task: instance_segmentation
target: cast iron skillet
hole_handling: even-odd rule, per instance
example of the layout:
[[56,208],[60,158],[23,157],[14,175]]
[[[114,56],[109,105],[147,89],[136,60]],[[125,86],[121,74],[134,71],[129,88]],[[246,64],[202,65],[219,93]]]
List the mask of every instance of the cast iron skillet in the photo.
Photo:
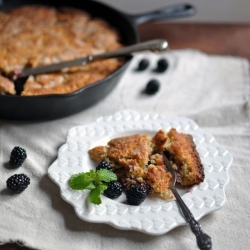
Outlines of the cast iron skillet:
[[[118,82],[132,58],[132,56],[126,58],[126,63],[117,70],[106,78],[99,81],[70,94],[55,94],[36,96],[16,96],[4,95],[0,96],[0,119],[15,120],[31,120],[35,121],[42,120],[50,120],[68,116],[83,110],[100,101],[112,91]],[[60,2],[51,0],[40,0],[36,1],[28,0],[4,0],[0,2],[0,10],[7,10],[25,5],[38,4],[57,7],[64,6],[69,6],[85,10],[93,16],[97,16],[107,21],[119,31],[124,45],[131,45],[139,42],[139,39],[137,29],[137,25],[145,22],[189,16],[195,14],[195,10],[190,4],[183,4],[167,7],[163,9],[147,13],[136,15],[129,15],[116,10],[113,8],[99,2],[83,0],[84,1],[74,0],[69,1],[65,0],[61,0]]]

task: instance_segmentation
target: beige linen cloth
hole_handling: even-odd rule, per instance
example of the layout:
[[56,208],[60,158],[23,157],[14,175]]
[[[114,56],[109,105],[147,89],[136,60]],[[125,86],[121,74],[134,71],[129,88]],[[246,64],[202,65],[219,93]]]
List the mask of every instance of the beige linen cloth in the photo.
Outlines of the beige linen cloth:
[[[22,122],[0,121],[0,160],[1,164],[0,177],[0,243],[18,242],[31,248],[48,250],[65,249],[77,250],[82,249],[94,250],[109,249],[141,249],[145,250],[162,249],[188,250],[197,249],[194,235],[187,225],[178,227],[161,236],[153,236],[134,231],[125,231],[116,229],[108,225],[85,222],[77,217],[72,206],[61,198],[59,188],[47,175],[48,168],[57,157],[57,150],[66,140],[67,131],[75,125],[86,124],[101,116],[109,115],[123,109],[134,109],[143,114],[151,114],[156,113],[167,116],[185,116],[194,120],[205,131],[214,135],[219,144],[227,149],[233,155],[234,160],[229,170],[230,181],[226,188],[227,203],[221,209],[205,216],[199,220],[203,230],[213,238],[213,249],[249,249],[250,241],[250,194],[250,114],[249,91],[249,65],[246,59],[227,56],[219,56],[209,55],[193,50],[168,51],[165,55],[157,55],[149,53],[136,55],[117,87],[103,100],[90,108],[72,116],[52,121],[38,122]],[[17,195],[12,195],[6,188],[6,179],[14,173],[26,173],[31,179],[31,184],[25,191]],[[8,164],[10,152],[17,145],[26,149],[28,156],[22,167],[18,169],[11,169]],[[148,96],[142,93],[148,81],[153,78],[158,79],[161,84],[159,92],[152,96]],[[154,71],[158,59],[163,57],[169,59],[169,67],[167,71],[161,74]],[[149,58],[151,67],[140,73],[135,70],[141,58]]]

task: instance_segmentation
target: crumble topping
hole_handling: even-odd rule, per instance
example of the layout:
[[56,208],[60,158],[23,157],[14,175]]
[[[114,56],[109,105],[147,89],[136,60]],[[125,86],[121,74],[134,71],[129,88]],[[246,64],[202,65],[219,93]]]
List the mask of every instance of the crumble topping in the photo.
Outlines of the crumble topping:
[[102,161],[106,161],[110,163],[114,171],[123,185],[128,186],[138,183],[144,183],[150,186],[150,193],[151,193],[164,199],[170,199],[174,197],[169,187],[172,178],[171,173],[167,171],[162,154],[162,152],[167,152],[177,171],[178,180],[182,186],[187,186],[197,184],[204,180],[204,170],[191,135],[177,132],[173,127],[168,133],[160,130],[151,138],[146,134],[142,135],[138,134],[116,138],[109,141],[106,146],[98,146],[89,150],[89,154],[92,160],[98,163]]
[[[115,50],[121,48],[122,46],[118,32],[105,21],[95,17],[93,18],[87,13],[81,10],[67,7],[58,9],[42,6],[26,6],[0,13],[0,73],[7,81],[12,72],[20,71],[26,68],[35,67],[51,64]],[[86,65],[63,69],[57,72],[29,77],[24,86],[24,89],[21,95],[26,96],[30,95],[59,94],[63,94],[70,93],[104,78],[120,67],[123,63],[122,59],[113,58],[92,62]],[[14,86],[13,82],[9,81],[8,86],[4,85],[0,82],[1,94],[6,94],[15,95]]]

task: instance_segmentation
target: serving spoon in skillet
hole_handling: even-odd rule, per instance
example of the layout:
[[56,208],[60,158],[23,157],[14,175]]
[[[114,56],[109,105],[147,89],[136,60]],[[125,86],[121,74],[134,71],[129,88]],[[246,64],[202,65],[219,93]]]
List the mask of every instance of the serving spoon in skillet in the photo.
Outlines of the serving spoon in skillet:
[[168,170],[171,174],[173,178],[173,180],[170,186],[170,188],[176,199],[176,201],[180,208],[182,213],[189,224],[192,231],[195,235],[196,236],[197,246],[202,250],[208,250],[212,249],[212,242],[211,237],[204,233],[201,228],[200,224],[196,221],[193,215],[182,199],[177,190],[175,186],[176,182],[176,172],[172,165],[168,159],[164,152],[163,153],[164,163],[165,163]]
[[70,67],[84,65],[90,62],[101,59],[104,59],[120,57],[131,55],[132,53],[145,51],[162,52],[166,51],[168,48],[168,43],[166,40],[160,39],[156,39],[124,47],[120,49],[100,54],[86,56],[86,57],[76,59],[48,65],[44,66],[34,67],[36,68],[30,68],[13,72],[12,77],[13,80],[17,80],[19,78],[23,78],[27,77],[31,75],[37,75],[39,74],[52,72],[60,70],[64,68],[68,68]]

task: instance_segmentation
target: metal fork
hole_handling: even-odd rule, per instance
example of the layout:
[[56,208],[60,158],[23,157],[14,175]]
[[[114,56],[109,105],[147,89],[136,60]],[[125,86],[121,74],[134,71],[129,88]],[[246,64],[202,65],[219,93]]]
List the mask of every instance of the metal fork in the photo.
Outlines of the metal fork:
[[163,154],[164,160],[167,167],[173,178],[173,182],[171,183],[170,188],[175,197],[178,204],[186,220],[189,224],[192,231],[195,235],[196,236],[197,246],[202,250],[210,250],[212,247],[212,242],[211,237],[204,233],[203,232],[199,223],[195,220],[193,215],[182,199],[177,190],[175,186],[176,182],[176,173],[175,169],[173,169],[172,165],[165,154],[164,152]]

